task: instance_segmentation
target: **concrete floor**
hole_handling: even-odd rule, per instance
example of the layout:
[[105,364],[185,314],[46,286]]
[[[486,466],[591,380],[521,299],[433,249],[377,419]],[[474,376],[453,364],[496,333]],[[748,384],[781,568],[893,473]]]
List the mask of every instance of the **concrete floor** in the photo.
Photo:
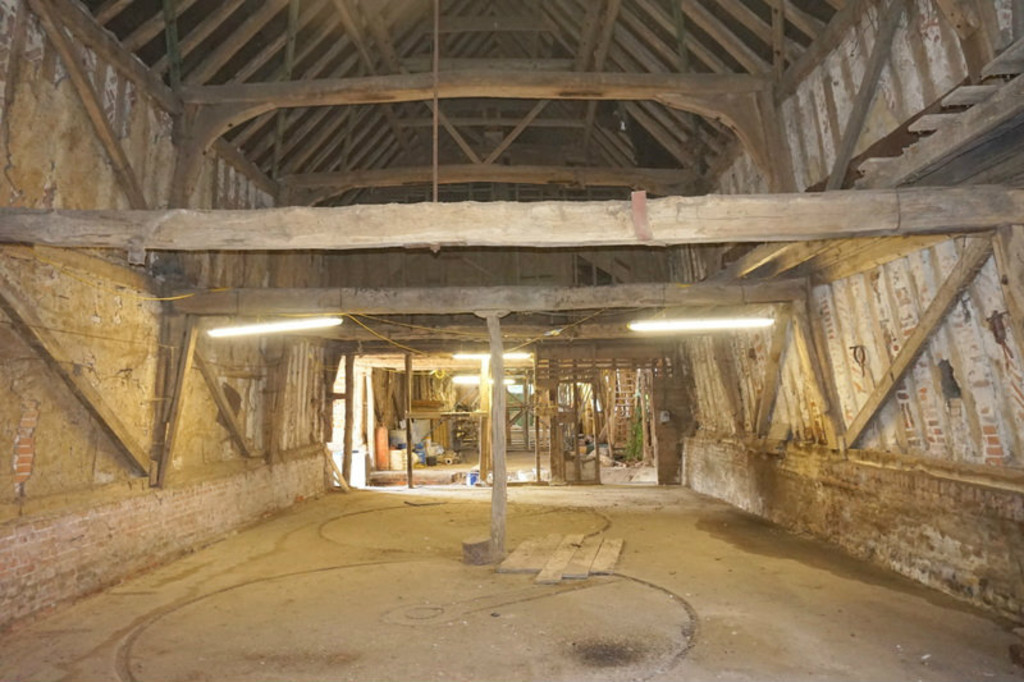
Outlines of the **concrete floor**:
[[1009,662],[1008,647],[1018,640],[1011,628],[953,600],[682,488],[606,487],[573,488],[514,487],[510,491],[509,548],[525,538],[552,533],[603,533],[627,541],[617,575],[551,586],[534,585],[531,576],[502,574],[461,564],[461,540],[487,533],[489,491],[465,488],[361,491],[314,500],[179,560],[0,635],[0,678],[7,680],[677,680],[959,680],[1024,679],[1024,671]]

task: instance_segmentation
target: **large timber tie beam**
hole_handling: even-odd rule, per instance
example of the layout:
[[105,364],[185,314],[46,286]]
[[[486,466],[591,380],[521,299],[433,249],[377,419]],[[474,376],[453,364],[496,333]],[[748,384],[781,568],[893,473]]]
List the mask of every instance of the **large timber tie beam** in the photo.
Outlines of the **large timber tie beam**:
[[438,287],[416,288],[315,288],[235,289],[207,292],[180,292],[173,304],[178,312],[199,315],[253,316],[258,315],[332,313],[363,314],[455,314],[475,311],[550,312],[595,309],[721,305],[736,306],[769,304],[803,299],[806,293],[805,280],[780,280],[740,286],[718,283],[676,284],[634,284],[593,287]]
[[30,243],[56,246],[190,251],[221,250],[335,250],[461,246],[469,247],[581,248],[599,246],[661,246],[698,243],[786,241],[921,234],[965,233],[1024,223],[1024,189],[990,186],[954,188],[907,188],[891,190],[853,190],[805,194],[717,195],[655,199],[646,202],[646,220],[640,225],[630,201],[514,203],[510,202],[371,205],[330,208],[292,208],[249,210],[88,211],[0,209],[0,243]]
[[[470,164],[456,164],[438,166],[438,183],[443,184],[490,182],[530,184],[562,184],[581,187],[588,186],[632,187],[663,195],[684,194],[699,179],[692,169],[633,168],[527,165],[517,166]],[[432,182],[434,169],[430,166],[423,166],[313,173],[285,176],[281,182],[287,193],[287,204],[310,205],[352,189],[367,187],[395,187]]]

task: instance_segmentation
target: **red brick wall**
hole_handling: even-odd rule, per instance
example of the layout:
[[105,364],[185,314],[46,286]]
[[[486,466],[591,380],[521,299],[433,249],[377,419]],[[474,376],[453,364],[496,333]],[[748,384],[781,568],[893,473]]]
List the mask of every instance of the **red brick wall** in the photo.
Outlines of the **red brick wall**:
[[852,450],[848,461],[823,449],[789,448],[782,457],[757,452],[734,440],[687,439],[684,450],[684,479],[692,489],[720,499],[797,532],[806,532],[838,545],[851,554],[872,561],[924,584],[1024,623],[1024,567],[1019,559],[1024,555],[1024,495],[1020,491],[1021,482],[990,467],[934,469],[926,460]]
[[324,492],[324,458],[318,454],[235,475],[174,489],[156,490],[128,499],[69,512],[14,520],[0,525],[0,629],[28,615],[108,586],[134,573],[172,559],[183,552],[209,542],[238,527],[285,508],[302,499],[316,496]]

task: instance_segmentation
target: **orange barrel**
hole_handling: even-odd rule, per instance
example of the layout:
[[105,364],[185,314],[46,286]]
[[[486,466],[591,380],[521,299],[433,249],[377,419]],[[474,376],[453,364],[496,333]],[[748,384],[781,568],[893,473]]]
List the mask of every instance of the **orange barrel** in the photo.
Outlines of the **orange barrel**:
[[385,427],[377,426],[375,433],[375,469],[378,471],[384,471],[389,470],[390,463],[389,458],[389,451],[388,432]]

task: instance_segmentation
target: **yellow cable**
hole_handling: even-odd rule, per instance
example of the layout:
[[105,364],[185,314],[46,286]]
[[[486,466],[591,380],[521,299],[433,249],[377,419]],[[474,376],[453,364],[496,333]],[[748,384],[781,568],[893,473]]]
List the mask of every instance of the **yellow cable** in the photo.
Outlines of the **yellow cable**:
[[419,350],[399,343],[377,332],[359,320],[357,316],[352,314],[345,314],[344,316],[350,319],[372,335],[384,341],[401,349],[417,354],[425,354],[425,351]]

